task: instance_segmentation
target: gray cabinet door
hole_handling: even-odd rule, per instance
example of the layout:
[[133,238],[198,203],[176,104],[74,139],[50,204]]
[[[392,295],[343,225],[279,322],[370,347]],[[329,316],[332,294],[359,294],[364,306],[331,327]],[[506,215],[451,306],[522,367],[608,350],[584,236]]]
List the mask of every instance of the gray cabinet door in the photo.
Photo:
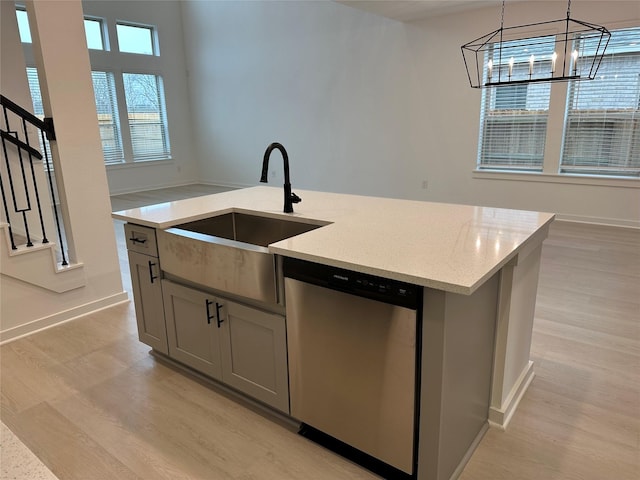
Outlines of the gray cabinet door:
[[269,313],[224,299],[222,311],[221,338],[223,381],[234,388],[243,392],[252,397],[284,412],[289,414],[289,400],[286,341],[286,325],[284,316]]
[[168,350],[167,336],[164,316],[162,291],[160,279],[160,268],[158,258],[131,251],[128,253],[138,332],[139,340],[160,352],[167,354]]
[[221,366],[219,342],[219,332],[216,303],[220,300],[209,294],[162,279],[162,283],[169,349],[169,356],[215,379],[221,379]]

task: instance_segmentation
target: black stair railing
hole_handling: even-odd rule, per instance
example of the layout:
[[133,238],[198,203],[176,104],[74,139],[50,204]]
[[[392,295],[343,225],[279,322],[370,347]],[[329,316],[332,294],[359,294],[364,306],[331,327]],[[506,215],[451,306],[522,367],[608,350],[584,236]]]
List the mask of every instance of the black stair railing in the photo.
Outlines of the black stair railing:
[[[28,212],[37,211],[43,244],[49,243],[46,231],[43,209],[36,179],[36,170],[39,166],[38,162],[42,160],[48,177],[49,191],[60,248],[61,263],[64,267],[68,264],[65,252],[63,230],[58,211],[53,180],[53,166],[47,146],[47,140],[55,140],[55,133],[52,118],[40,119],[1,94],[0,101],[3,113],[4,125],[0,130],[5,171],[0,170],[0,192],[2,196],[4,213],[9,225],[8,230],[12,249],[17,249],[11,218],[21,217],[24,228],[27,247],[33,247],[32,232],[33,225],[29,224]],[[30,144],[27,128],[27,124],[31,124],[37,129],[41,142],[42,154]],[[11,129],[9,112],[15,115],[20,126]]]

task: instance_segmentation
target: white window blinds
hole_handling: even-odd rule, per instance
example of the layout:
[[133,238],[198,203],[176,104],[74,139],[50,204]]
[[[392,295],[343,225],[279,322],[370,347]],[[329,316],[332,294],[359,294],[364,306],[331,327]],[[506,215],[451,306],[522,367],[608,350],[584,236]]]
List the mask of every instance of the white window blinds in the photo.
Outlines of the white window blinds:
[[[550,94],[550,83],[531,83],[509,85],[484,89],[482,102],[478,167],[482,169],[498,169],[534,171],[542,171]],[[502,67],[505,78],[524,79],[529,76],[531,55],[539,59],[551,58],[553,54],[553,42],[541,42],[523,46],[521,51],[508,59],[499,57],[500,50],[498,45],[488,54],[494,67],[492,74],[496,75],[497,69]],[[505,41],[503,50],[515,52],[514,47]],[[485,76],[489,74],[485,69]]]
[[110,164],[123,162],[124,158],[119,121],[114,78],[113,74],[109,72],[92,71],[92,77],[100,134],[105,163]]
[[602,61],[595,80],[583,82],[572,82],[569,87],[561,167],[561,172],[584,174],[626,176],[640,176],[640,28],[613,31],[605,56]]
[[[35,67],[27,67],[26,69],[28,82],[33,105],[33,112],[35,116],[42,120],[44,119],[44,112],[39,81],[37,70]],[[39,151],[44,155],[46,152],[48,161],[51,162],[51,158],[49,141],[41,135],[38,135]],[[51,164],[47,162],[46,168],[52,168]]]
[[27,67],[26,69],[28,82],[32,100],[34,110],[34,115],[41,119],[45,118],[44,117],[44,113],[39,80],[37,70],[35,67]]
[[134,160],[150,160],[170,157],[169,140],[167,133],[166,112],[164,104],[164,95],[161,77],[155,75],[124,73],[123,75],[125,94]]

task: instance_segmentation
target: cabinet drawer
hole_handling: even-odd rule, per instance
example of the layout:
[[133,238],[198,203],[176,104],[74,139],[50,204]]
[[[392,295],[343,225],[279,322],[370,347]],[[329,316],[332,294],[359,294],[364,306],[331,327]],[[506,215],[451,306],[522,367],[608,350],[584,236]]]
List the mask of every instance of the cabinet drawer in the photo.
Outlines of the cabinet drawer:
[[127,246],[128,250],[157,257],[158,255],[155,231],[154,228],[128,223],[124,225]]

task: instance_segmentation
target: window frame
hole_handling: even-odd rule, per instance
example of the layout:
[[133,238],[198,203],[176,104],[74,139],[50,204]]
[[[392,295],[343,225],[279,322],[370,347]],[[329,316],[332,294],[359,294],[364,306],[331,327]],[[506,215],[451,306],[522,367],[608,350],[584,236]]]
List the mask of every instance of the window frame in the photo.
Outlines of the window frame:
[[91,70],[94,93],[94,97],[96,94],[96,87],[94,74],[104,74],[107,85],[109,101],[109,106],[111,110],[112,121],[110,127],[113,132],[115,146],[113,150],[116,154],[107,154],[104,144],[110,140],[102,136],[103,126],[110,126],[100,122],[100,117],[101,113],[99,107],[97,99],[96,102],[96,109],[98,117],[98,125],[100,130],[100,134],[105,165],[120,164],[125,157],[124,150],[121,120],[120,107],[117,96],[116,77],[114,73],[109,71],[95,70]]
[[[159,57],[160,55],[157,27],[153,25],[121,20],[116,20],[114,27],[118,48],[117,50],[119,54],[140,56],[145,57]],[[118,26],[146,29],[150,31],[150,41],[152,53],[148,54],[144,53],[127,51],[122,51],[120,43],[120,38],[118,32]]]
[[[122,77],[127,123],[129,126],[129,142],[131,147],[133,162],[142,162],[162,160],[171,158],[171,148],[167,118],[166,97],[164,90],[164,80],[162,76],[154,73],[135,71],[137,72],[122,71]],[[133,114],[129,105],[126,88],[125,75],[146,75],[154,77],[158,95],[157,99],[158,101],[159,114],[158,124],[161,125],[161,134],[163,146],[163,152],[160,154],[153,153],[149,154],[136,154],[135,149],[137,144],[132,126],[131,117]]]
[[[559,174],[596,175],[626,178],[640,178],[640,27],[613,30],[609,48],[610,53],[603,58],[596,79],[584,85],[580,82],[569,82],[567,90],[564,125],[559,167]],[[615,37],[616,32],[622,36],[631,31],[634,50],[628,50]],[[631,70],[616,69],[616,63],[624,63],[628,58],[633,65]],[[600,154],[575,155],[575,150],[582,151],[598,150]],[[600,135],[601,141],[591,145],[589,139]],[[620,97],[619,93],[621,88],[629,91],[631,95]],[[614,78],[613,83],[609,79],[612,74]],[[597,91],[590,91],[591,86]],[[592,98],[599,100],[593,103]],[[633,69],[637,64],[638,70]]]
[[101,38],[102,48],[98,49],[90,48],[87,40],[88,51],[98,51],[102,52],[106,51],[110,51],[109,38],[105,21],[105,19],[100,17],[88,15],[84,15],[83,19],[85,30],[85,36],[86,34],[86,21],[94,22],[98,22]]
[[[477,149],[476,164],[472,172],[472,178],[499,180],[588,185],[611,186],[626,188],[640,188],[640,177],[624,175],[607,175],[561,171],[561,156],[564,140],[565,118],[569,93],[568,82],[552,82],[550,93],[549,119],[545,150],[543,158],[543,167],[541,171],[526,171],[507,168],[482,168],[479,161],[482,140],[484,93],[482,99],[479,126],[480,131]],[[632,29],[640,29],[640,25],[630,21],[618,22],[610,28],[612,34],[619,30]]]
[[[113,76],[116,102],[114,114],[118,116],[114,124],[114,129],[120,136],[119,142],[123,156],[118,159],[106,154],[104,147],[105,140],[101,134],[102,149],[105,165],[107,169],[161,162],[172,161],[173,155],[171,150],[168,99],[168,95],[160,56],[159,41],[156,27],[152,25],[118,20],[113,20],[90,14],[84,14],[84,20],[99,21],[101,28],[103,50],[93,49],[88,48],[93,83],[93,73],[100,72]],[[152,75],[158,79],[161,86],[160,91],[160,116],[162,124],[164,147],[162,154],[152,155],[134,155],[131,129],[129,125],[127,105],[124,86],[123,73],[131,73]],[[119,23],[149,29],[151,33],[153,55],[129,53],[110,48],[111,44],[109,37],[117,34],[115,25]],[[36,69],[32,43],[22,42],[27,69]],[[130,72],[132,55],[136,57],[135,72]],[[26,8],[21,5],[16,5],[14,10],[27,12]],[[96,121],[100,129],[100,121],[97,116]]]
[[[545,93],[548,87],[541,83],[521,84],[515,83],[511,85],[483,88],[482,93],[479,136],[476,169],[480,171],[491,171],[542,172],[544,167],[544,158],[550,106],[550,94]],[[490,74],[488,67],[490,59],[494,75],[499,68],[503,75],[508,64],[508,76],[523,80],[531,71],[530,57],[533,52],[538,59],[552,54],[548,50],[550,34],[539,36],[547,41],[537,44],[533,41],[528,47],[532,49],[516,50],[512,41],[505,41],[502,49],[498,43],[486,51],[484,77],[488,79]],[[533,130],[537,131],[537,138],[527,138],[527,133]],[[504,49],[510,51],[510,60],[501,57]],[[517,153],[513,150],[522,145],[529,145],[524,151]]]

